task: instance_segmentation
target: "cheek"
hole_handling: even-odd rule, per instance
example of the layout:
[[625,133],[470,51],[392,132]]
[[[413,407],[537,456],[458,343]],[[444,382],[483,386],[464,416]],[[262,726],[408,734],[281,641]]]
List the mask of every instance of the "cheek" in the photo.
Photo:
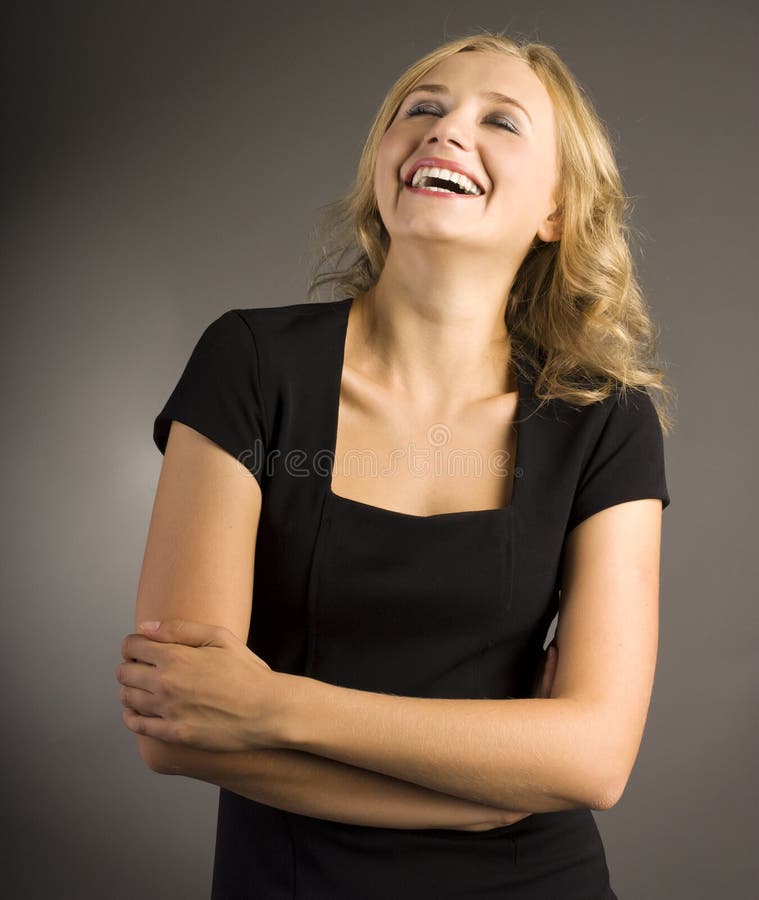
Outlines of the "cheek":
[[396,174],[413,150],[407,135],[401,134],[399,130],[392,126],[384,134],[378,149],[378,164],[382,165],[387,175],[392,169]]
[[387,152],[385,147],[380,146],[375,165],[374,180],[375,193],[380,193],[387,181],[388,169]]
[[377,153],[377,172],[381,172],[385,175],[389,174],[391,168],[399,166],[397,141],[393,137],[392,133],[387,131],[381,141]]
[[375,165],[374,184],[375,193],[378,198],[387,197],[400,189],[401,183],[400,173],[405,158],[388,143],[380,147]]
[[540,205],[544,202],[544,198],[550,192],[553,173],[551,160],[546,158],[544,154],[525,153],[523,158],[519,160],[520,169],[524,174],[525,189],[534,200],[536,205]]
[[541,204],[546,187],[546,175],[527,154],[520,156],[511,156],[508,161],[502,161],[496,170],[497,187],[502,196],[518,199],[520,208],[526,211]]

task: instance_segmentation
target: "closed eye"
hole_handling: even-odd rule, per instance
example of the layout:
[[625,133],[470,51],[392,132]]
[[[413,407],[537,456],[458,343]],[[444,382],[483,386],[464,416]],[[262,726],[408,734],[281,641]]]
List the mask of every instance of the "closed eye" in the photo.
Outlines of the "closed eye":
[[432,110],[440,111],[438,107],[432,104],[421,103],[410,107],[405,114],[409,117],[420,114],[425,114]]
[[494,124],[513,132],[513,133],[517,134],[519,133],[516,127],[509,119],[505,119],[498,117],[491,117]]
[[[406,111],[405,116],[410,117],[429,113],[434,114],[441,111],[437,105],[428,103],[419,103],[412,106]],[[505,119],[498,117],[493,117],[493,123],[518,135],[519,131],[510,119]]]

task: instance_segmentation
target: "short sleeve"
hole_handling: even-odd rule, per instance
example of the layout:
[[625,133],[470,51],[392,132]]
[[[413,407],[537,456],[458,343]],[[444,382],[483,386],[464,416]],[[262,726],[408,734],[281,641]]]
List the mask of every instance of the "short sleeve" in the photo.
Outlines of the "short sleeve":
[[229,310],[208,325],[198,340],[178,381],[163,408],[154,420],[153,439],[161,454],[165,453],[172,419],[179,421],[206,436],[242,463],[261,485],[265,452],[265,420],[258,353],[254,334],[246,319],[236,310]]
[[646,388],[627,390],[625,399],[618,391],[609,400],[610,410],[593,449],[580,476],[574,497],[567,526],[567,532],[593,514],[613,505],[638,499],[659,498],[663,501],[662,510],[671,504],[666,482],[663,435],[657,412]]

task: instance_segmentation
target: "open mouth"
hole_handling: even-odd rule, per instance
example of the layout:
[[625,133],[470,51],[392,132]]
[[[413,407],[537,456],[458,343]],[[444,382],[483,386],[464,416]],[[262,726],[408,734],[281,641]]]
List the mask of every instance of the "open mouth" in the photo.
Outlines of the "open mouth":
[[412,177],[405,182],[406,186],[412,189],[442,193],[451,195],[476,197],[484,193],[482,187],[467,176],[454,171],[438,167],[419,166],[413,173]]

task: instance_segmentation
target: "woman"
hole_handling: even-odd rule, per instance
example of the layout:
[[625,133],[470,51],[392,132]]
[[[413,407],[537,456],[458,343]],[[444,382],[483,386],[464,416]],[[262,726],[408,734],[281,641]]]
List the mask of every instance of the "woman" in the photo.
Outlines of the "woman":
[[[212,894],[213,898],[613,898],[603,847],[591,811],[612,807],[624,790],[641,741],[655,668],[661,512],[668,504],[662,437],[668,416],[654,407],[648,388],[668,393],[654,359],[655,333],[634,278],[622,217],[626,203],[608,140],[592,108],[555,52],[541,43],[521,46],[499,33],[449,41],[409,68],[391,89],[371,127],[353,192],[336,209],[354,231],[360,255],[350,267],[312,281],[333,281],[349,295],[333,301],[227,311],[207,327],[153,428],[156,445],[165,453],[137,597],[138,632],[125,638],[118,674],[126,726],[137,733],[141,756],[153,771],[186,775],[221,786]],[[542,651],[556,612],[558,661]],[[354,452],[371,457],[370,472],[347,464]]]

